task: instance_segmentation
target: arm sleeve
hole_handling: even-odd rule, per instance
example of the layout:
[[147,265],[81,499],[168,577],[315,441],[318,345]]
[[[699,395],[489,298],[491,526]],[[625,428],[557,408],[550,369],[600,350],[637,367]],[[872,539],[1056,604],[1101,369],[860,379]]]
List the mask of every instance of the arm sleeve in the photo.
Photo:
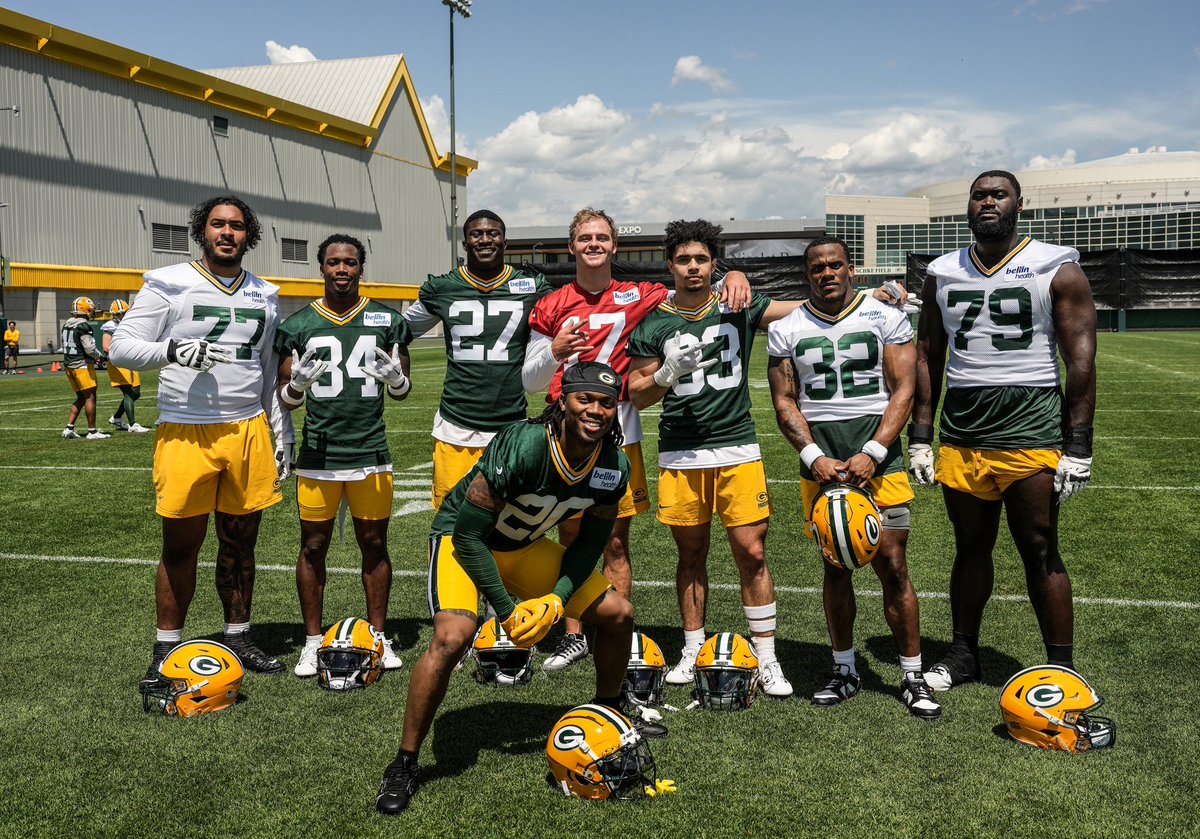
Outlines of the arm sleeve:
[[553,355],[552,350],[553,339],[535,330],[531,330],[522,371],[522,380],[525,391],[531,393],[538,393],[547,389],[560,365]]
[[402,315],[410,329],[413,338],[423,335],[439,323],[440,319],[428,310],[422,302],[418,300],[409,306]]
[[95,359],[101,359],[101,354],[97,347],[94,336],[91,332],[82,332],[79,336],[79,342],[81,347],[85,353]]
[[517,607],[515,603],[504,587],[496,561],[484,540],[494,529],[499,517],[498,513],[483,509],[469,500],[465,500],[458,513],[452,538],[452,543],[459,562],[468,575],[495,610],[501,621],[507,619]]
[[[277,449],[282,445],[294,444],[295,438],[294,426],[290,412],[280,402],[278,391],[278,380],[279,354],[270,348],[270,344],[264,343],[264,347],[259,357],[262,367],[262,392],[261,401],[272,431],[274,442]],[[275,340],[272,335],[271,342]]]
[[110,360],[118,366],[133,370],[148,370],[161,368],[168,363],[167,354],[168,341],[162,339],[171,313],[171,305],[164,296],[144,288],[115,332],[109,354]]
[[594,571],[607,543],[613,529],[614,521],[603,519],[585,512],[581,522],[578,536],[565,551],[562,558],[561,575],[553,590],[565,605]]

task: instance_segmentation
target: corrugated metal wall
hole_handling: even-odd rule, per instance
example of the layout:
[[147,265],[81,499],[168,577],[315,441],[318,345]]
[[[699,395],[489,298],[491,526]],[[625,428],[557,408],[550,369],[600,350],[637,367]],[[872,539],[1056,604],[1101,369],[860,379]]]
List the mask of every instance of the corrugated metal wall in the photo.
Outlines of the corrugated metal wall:
[[[152,250],[151,224],[187,225],[187,210],[209,196],[228,191],[241,195],[258,213],[264,229],[263,240],[245,261],[250,271],[271,277],[317,277],[316,246],[330,232],[348,232],[369,244],[367,276],[376,281],[420,283],[428,273],[443,273],[449,265],[449,174],[433,170],[405,95],[399,95],[375,145],[383,154],[225,110],[0,45],[0,104],[19,104],[19,118],[0,111],[0,200],[12,205],[0,212],[6,256],[16,262],[146,269],[185,260],[189,255]],[[282,261],[281,238],[308,240],[308,263]],[[229,119],[228,137],[215,136],[211,128],[214,114]],[[460,181],[460,206],[466,206],[465,191]]]

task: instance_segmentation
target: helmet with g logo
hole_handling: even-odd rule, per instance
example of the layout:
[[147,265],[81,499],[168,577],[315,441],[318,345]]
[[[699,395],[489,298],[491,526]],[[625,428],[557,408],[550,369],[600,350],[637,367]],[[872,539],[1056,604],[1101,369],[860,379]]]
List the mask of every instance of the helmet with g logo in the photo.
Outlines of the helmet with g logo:
[[245,671],[234,651],[220,643],[211,641],[193,641],[180,644],[170,651],[160,664],[158,679],[141,683],[139,690],[143,696],[144,710],[148,713],[158,712],[166,715],[187,717],[221,710],[234,704],[238,698]]
[[759,661],[749,642],[739,634],[727,632],[710,637],[702,647],[696,658],[695,673],[695,697],[701,708],[728,710],[747,708],[753,703],[757,689]]
[[383,641],[366,621],[351,617],[334,624],[325,634],[317,653],[317,675],[318,685],[326,690],[342,691],[368,687],[378,679],[382,671]]
[[94,301],[90,298],[86,296],[79,296],[74,299],[71,306],[71,313],[85,317],[90,319],[94,316],[96,307]]
[[878,508],[869,493],[859,487],[846,484],[832,484],[822,488],[813,503],[810,528],[825,561],[836,567],[851,571],[864,566],[873,560],[879,548],[882,532],[881,516]]
[[565,796],[593,800],[638,798],[643,796],[646,787],[655,788],[656,768],[648,743],[624,715],[606,706],[587,704],[568,711],[554,726],[546,746],[547,757],[555,784]]
[[1102,705],[1101,698],[1081,675],[1067,668],[1049,664],[1027,668],[1014,675],[1001,690],[1000,708],[1008,733],[1017,741],[1044,749],[1080,752],[1114,746],[1116,737],[1115,724],[1111,719],[1095,716],[1091,713]]
[[130,309],[129,305],[126,301],[119,299],[114,299],[111,304],[109,310],[110,314],[114,316],[123,315]]

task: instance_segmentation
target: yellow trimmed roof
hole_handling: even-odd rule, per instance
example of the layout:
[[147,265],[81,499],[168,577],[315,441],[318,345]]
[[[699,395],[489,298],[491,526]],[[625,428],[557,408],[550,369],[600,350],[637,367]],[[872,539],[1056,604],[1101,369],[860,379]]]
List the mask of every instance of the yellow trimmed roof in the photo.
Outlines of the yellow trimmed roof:
[[[369,149],[378,136],[383,119],[403,90],[421,130],[432,167],[449,172],[449,155],[437,152],[403,55],[218,70],[209,72],[193,70],[0,7],[0,43],[89,70],[142,84],[218,107]],[[457,156],[457,174],[464,178],[479,166],[477,160]],[[354,90],[336,87],[336,82],[357,79]],[[335,98],[347,100],[340,106],[334,106]]]

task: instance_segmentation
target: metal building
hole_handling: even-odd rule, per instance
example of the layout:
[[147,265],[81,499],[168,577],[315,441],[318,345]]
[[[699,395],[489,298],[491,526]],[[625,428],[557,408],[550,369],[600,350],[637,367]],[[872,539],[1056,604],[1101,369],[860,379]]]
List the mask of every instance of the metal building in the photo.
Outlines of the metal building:
[[[445,272],[451,265],[450,159],[436,150],[403,55],[205,71],[193,70],[0,8],[0,253],[8,263],[3,290],[4,318],[18,321],[27,349],[54,341],[74,295],[89,294],[102,309],[114,298],[135,294],[145,270],[198,257],[201,251],[187,238],[188,210],[213,194],[237,193],[255,209],[263,226],[263,241],[246,256],[245,267],[281,286],[285,315],[321,294],[315,248],[332,231],[356,235],[367,246],[366,295],[382,300],[409,301],[427,274]],[[477,162],[459,155],[456,174],[460,193]]]

